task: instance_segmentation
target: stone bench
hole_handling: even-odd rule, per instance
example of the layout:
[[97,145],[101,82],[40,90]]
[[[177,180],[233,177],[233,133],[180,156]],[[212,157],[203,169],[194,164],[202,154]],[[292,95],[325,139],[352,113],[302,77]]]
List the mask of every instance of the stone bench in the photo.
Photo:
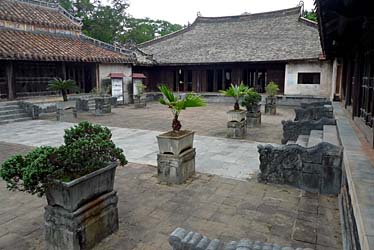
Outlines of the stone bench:
[[182,228],[177,228],[170,234],[169,239],[169,243],[172,247],[173,250],[231,250],[254,250],[252,249],[261,250],[313,250],[309,248],[295,248],[282,246],[275,244],[249,240],[245,239],[237,241],[232,241],[228,243],[224,243],[223,241],[216,239],[212,240],[198,233],[192,231],[188,231]]
[[337,194],[340,192],[342,171],[342,165],[343,149],[340,145],[336,126],[332,125],[324,125],[322,130],[311,130],[309,135],[299,135],[296,141],[288,141],[286,145],[279,146],[267,145],[259,145],[258,149],[260,156],[260,173],[257,178],[260,182],[280,184],[286,184],[294,186],[310,192],[317,192],[323,194]]
[[294,121],[311,120],[319,120],[323,118],[328,118],[332,119],[333,117],[333,109],[332,105],[325,105],[321,106],[312,106],[305,108],[295,108],[295,117]]
[[286,121],[282,120],[283,130],[283,137],[281,141],[282,144],[286,144],[289,141],[296,141],[300,135],[309,135],[312,130],[322,130],[325,125],[334,125],[336,124],[336,120],[332,118],[328,118],[324,117],[319,120],[310,120],[292,121],[290,120]]

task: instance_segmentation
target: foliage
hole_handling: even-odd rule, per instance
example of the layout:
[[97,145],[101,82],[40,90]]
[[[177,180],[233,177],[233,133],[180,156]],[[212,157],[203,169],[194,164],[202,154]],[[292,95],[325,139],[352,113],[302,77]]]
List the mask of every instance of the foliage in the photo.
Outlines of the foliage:
[[127,162],[123,154],[123,150],[115,146],[111,139],[111,133],[108,128],[86,122],[82,122],[77,125],[69,129],[65,130],[64,140],[65,144],[57,148],[49,147],[39,147],[24,156],[18,155],[13,156],[4,162],[0,170],[0,177],[6,181],[8,189],[22,191],[34,194],[43,195],[51,183],[56,179],[65,181],[69,181],[104,167],[110,162],[118,161],[124,166]]
[[67,101],[67,94],[70,89],[70,91],[79,92],[79,86],[77,86],[75,81],[70,79],[66,80],[62,80],[61,78],[56,78],[48,82],[49,83],[47,89],[50,90],[54,91],[58,91],[62,94],[63,98],[63,101]]
[[189,93],[187,94],[182,98],[175,96],[173,92],[165,85],[160,85],[159,89],[163,95],[164,96],[160,98],[160,102],[162,105],[166,105],[171,109],[174,116],[173,124],[172,125],[173,131],[178,131],[181,129],[181,125],[179,119],[178,121],[179,114],[180,116],[181,111],[191,107],[198,107],[205,106],[206,104],[205,100],[201,97],[193,93]]
[[316,22],[318,21],[317,17],[317,13],[313,10],[307,11],[309,10],[305,10],[304,12],[304,16],[305,18],[310,20]]
[[249,106],[256,105],[260,102],[262,98],[260,94],[256,92],[253,88],[250,88],[245,95],[242,102],[241,103],[242,106]]
[[276,95],[279,91],[280,90],[278,84],[276,84],[276,83],[272,81],[268,83],[265,88],[266,94],[270,97],[272,97]]
[[234,97],[235,101],[234,108],[234,110],[238,110],[240,109],[239,105],[239,101],[240,97],[244,95],[248,92],[249,88],[243,84],[243,82],[239,85],[235,85],[231,84],[231,86],[226,90],[220,90],[220,92],[226,96]]
[[127,31],[123,37],[123,41],[132,41],[136,43],[142,43],[156,38],[157,37],[166,35],[179,30],[184,27],[178,24],[173,24],[169,22],[162,20],[153,20],[149,18],[140,19],[132,18],[128,18],[126,21],[125,27]]
[[111,85],[109,85],[105,87],[104,86],[100,88],[96,88],[96,87],[91,90],[90,93],[96,96],[105,96],[110,94],[111,90]]
[[160,20],[153,20],[148,18],[138,19],[130,17],[126,11],[129,6],[129,0],[111,0],[109,5],[104,5],[98,0],[59,0],[60,4],[71,13],[75,16],[82,19],[82,32],[87,35],[99,40],[109,43],[116,43],[114,42],[124,43],[130,41],[141,43],[153,39],[158,36],[162,36],[183,28],[181,25],[176,24],[172,24],[166,21]]

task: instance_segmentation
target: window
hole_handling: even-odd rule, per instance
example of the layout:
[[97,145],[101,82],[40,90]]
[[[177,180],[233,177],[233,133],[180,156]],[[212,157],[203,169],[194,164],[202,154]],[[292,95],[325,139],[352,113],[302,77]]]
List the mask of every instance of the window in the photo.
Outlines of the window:
[[320,73],[298,73],[298,84],[320,84]]

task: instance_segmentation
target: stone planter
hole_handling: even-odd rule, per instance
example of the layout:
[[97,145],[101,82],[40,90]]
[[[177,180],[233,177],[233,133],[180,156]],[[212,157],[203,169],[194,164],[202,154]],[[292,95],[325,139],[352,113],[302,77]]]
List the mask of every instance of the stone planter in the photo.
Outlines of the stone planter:
[[231,110],[227,112],[228,118],[228,122],[240,122],[245,121],[246,117],[246,111],[244,110]]
[[95,98],[95,113],[96,115],[100,115],[104,113],[111,113],[111,104],[112,98],[110,97],[98,97],[100,98]]
[[145,108],[146,106],[146,99],[145,97],[141,97],[139,98],[135,98],[134,101],[134,108]]
[[254,105],[250,105],[246,106],[247,111],[247,115],[249,113],[255,113],[260,112],[261,108],[261,104],[258,104]]
[[176,156],[180,155],[183,152],[189,149],[193,148],[194,131],[182,131],[186,133],[177,136],[173,135],[174,131],[170,131],[168,132],[157,136],[157,137],[159,149],[160,154],[170,154]]
[[260,127],[261,123],[261,113],[260,111],[256,112],[248,112],[247,110],[246,124],[247,128]]
[[101,195],[101,194],[109,192],[113,190],[115,172],[117,165],[116,163],[112,163],[108,166],[69,182],[56,181],[51,188],[47,188],[46,195],[48,205],[53,206],[59,206],[69,211],[74,211],[85,203]]
[[45,212],[44,216],[45,222],[45,228],[46,250],[76,250],[91,249],[104,238],[118,230],[118,210],[117,206],[118,200],[116,193],[113,189],[115,172],[117,165],[115,162],[106,167],[81,177],[70,182],[55,181],[46,191],[47,200],[48,204],[45,208]]

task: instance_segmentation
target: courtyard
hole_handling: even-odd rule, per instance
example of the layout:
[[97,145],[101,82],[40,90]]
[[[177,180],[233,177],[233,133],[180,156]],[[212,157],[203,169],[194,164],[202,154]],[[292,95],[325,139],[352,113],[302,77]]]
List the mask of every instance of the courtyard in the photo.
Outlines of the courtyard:
[[[16,153],[26,153],[35,147],[45,145],[56,146],[62,144],[63,130],[83,119],[110,127],[113,134],[113,140],[119,147],[123,148],[130,163],[117,169],[115,185],[119,199],[119,231],[103,240],[95,249],[99,250],[122,249],[128,250],[169,249],[168,236],[175,228],[180,227],[198,232],[213,239],[218,238],[227,242],[244,238],[294,247],[308,247],[312,249],[341,249],[341,239],[338,204],[335,196],[312,194],[291,187],[258,183],[256,179],[259,163],[257,149],[258,143],[279,143],[281,136],[281,120],[292,119],[294,115],[291,108],[279,108],[276,116],[263,115],[261,128],[251,128],[243,141],[225,138],[226,110],[231,109],[231,104],[211,104],[199,109],[188,109],[181,115],[181,121],[184,128],[196,131],[195,142],[197,150],[196,163],[197,174],[182,185],[166,185],[158,182],[156,166],[157,150],[156,135],[170,128],[170,111],[154,102],[149,104],[146,109],[134,109],[132,105],[115,108],[111,114],[99,116],[88,113],[80,113],[77,120],[68,114],[64,122],[56,122],[54,116],[46,116],[41,120],[34,120],[0,126],[0,141],[1,162]],[[45,199],[6,190],[5,183],[1,180],[0,229],[0,249],[44,249],[43,226],[43,218]]]

